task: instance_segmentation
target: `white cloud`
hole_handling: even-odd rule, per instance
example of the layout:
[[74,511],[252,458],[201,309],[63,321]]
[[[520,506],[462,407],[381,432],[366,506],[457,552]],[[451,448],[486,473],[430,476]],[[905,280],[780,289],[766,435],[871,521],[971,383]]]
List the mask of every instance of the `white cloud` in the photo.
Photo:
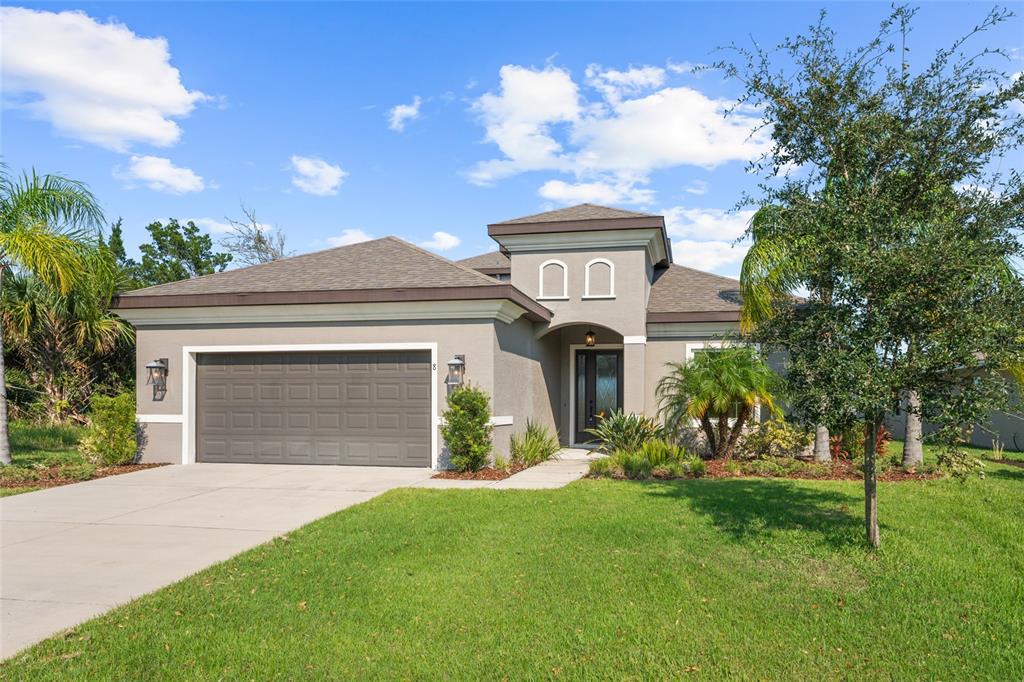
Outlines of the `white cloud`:
[[709,189],[709,186],[707,182],[702,180],[695,180],[687,186],[683,188],[685,192],[696,195],[703,195],[707,193]]
[[647,204],[652,202],[654,198],[654,191],[648,188],[640,187],[633,183],[625,182],[610,182],[604,181],[569,183],[559,180],[549,180],[539,188],[538,193],[543,198],[565,204],[589,203],[608,204],[626,203],[633,204]]
[[290,160],[292,169],[295,173],[292,178],[292,184],[299,189],[307,193],[320,196],[335,195],[347,174],[340,166],[331,164],[319,158],[296,155],[291,155]]
[[750,245],[736,244],[730,241],[699,241],[683,239],[672,241],[673,262],[701,270],[714,272],[725,275],[737,275],[742,261]]
[[[236,228],[230,223],[225,221],[204,217],[191,219],[197,226],[204,229],[211,234],[225,234],[231,232]],[[272,224],[257,222],[257,227],[266,232],[270,231],[274,228]]]
[[676,74],[692,74],[696,73],[700,70],[708,68],[707,64],[686,61],[680,62],[673,62],[669,61],[667,65],[668,72],[669,71]]
[[231,232],[233,228],[232,225],[226,222],[210,218],[195,218],[190,220],[199,227],[212,234],[223,234]]
[[407,121],[416,119],[420,116],[421,97],[415,96],[411,104],[401,104],[396,106],[389,110],[388,114],[389,118],[389,129],[399,132],[403,132]]
[[732,212],[720,209],[693,209],[679,206],[665,210],[666,230],[671,237],[705,240],[735,240],[742,236],[754,214],[752,210]]
[[623,96],[631,95],[635,96],[647,91],[663,86],[666,77],[665,70],[659,67],[649,66],[633,68],[623,71],[612,69],[607,69],[595,64],[591,64],[586,69],[585,73],[587,85],[602,93],[607,102],[618,103]]
[[164,38],[145,38],[137,35],[124,25],[113,21],[102,24],[81,11],[47,12],[7,6],[0,11],[3,27],[1,62],[6,105],[25,109],[34,116],[51,123],[61,134],[118,151],[127,151],[133,143],[139,142],[159,146],[170,146],[179,140],[182,131],[173,119],[187,116],[206,96],[198,90],[189,90],[182,84],[180,72],[171,65],[168,44]]
[[132,185],[137,181],[156,191],[173,194],[181,194],[202,191],[205,186],[203,178],[188,168],[175,166],[169,159],[147,155],[143,156],[132,155],[127,170],[115,168],[114,176]]
[[432,239],[418,243],[423,248],[434,251],[445,251],[457,247],[462,241],[456,236],[443,231],[433,232]]
[[374,239],[373,236],[360,229],[344,229],[340,235],[327,238],[328,244],[333,247],[344,246],[367,241]]
[[481,162],[469,174],[470,180],[477,184],[488,184],[504,177],[531,170],[569,168],[559,157],[563,147],[552,137],[551,127],[555,124],[574,121],[580,116],[579,90],[568,71],[550,66],[540,71],[515,65],[506,65],[500,68],[500,93],[484,93],[472,106],[486,129],[485,140],[497,145],[506,158]]
[[[486,131],[485,140],[495,143],[503,156],[478,163],[467,175],[472,183],[487,184],[516,174],[533,171],[552,171],[573,174],[578,191],[595,190],[598,183],[618,187],[624,201],[638,203],[652,200],[647,190],[628,191],[629,186],[646,184],[651,173],[660,169],[686,165],[710,169],[725,163],[754,159],[765,150],[769,142],[766,130],[754,131],[762,123],[758,113],[749,107],[737,107],[733,100],[709,97],[692,87],[668,86],[666,70],[655,66],[634,67],[623,71],[592,65],[586,69],[584,86],[598,97],[589,100],[567,70],[550,65],[541,70],[508,64],[500,69],[500,90],[482,95],[472,105]],[[566,184],[549,186],[547,192],[567,193]]]

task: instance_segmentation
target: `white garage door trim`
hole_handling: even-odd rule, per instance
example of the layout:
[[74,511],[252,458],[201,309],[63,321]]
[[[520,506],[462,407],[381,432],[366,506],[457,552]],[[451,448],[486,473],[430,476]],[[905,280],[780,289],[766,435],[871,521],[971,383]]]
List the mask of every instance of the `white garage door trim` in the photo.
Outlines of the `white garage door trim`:
[[195,388],[197,381],[197,365],[196,358],[197,354],[227,353],[307,352],[314,351],[371,351],[430,350],[431,356],[431,467],[436,470],[438,461],[438,428],[439,420],[438,407],[437,356],[438,350],[436,342],[413,342],[406,343],[302,344],[254,345],[186,346],[182,350],[183,383],[182,388],[183,409],[182,434],[182,464],[193,464],[196,460],[196,403]]

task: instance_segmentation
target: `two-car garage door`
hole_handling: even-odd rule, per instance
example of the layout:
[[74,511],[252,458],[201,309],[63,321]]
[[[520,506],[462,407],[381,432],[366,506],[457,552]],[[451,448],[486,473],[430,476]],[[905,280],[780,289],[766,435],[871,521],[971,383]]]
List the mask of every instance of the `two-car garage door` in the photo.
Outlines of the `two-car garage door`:
[[431,466],[431,357],[428,351],[345,352],[261,353],[218,353],[197,355],[196,416],[196,460],[203,462],[233,462],[397,466]]

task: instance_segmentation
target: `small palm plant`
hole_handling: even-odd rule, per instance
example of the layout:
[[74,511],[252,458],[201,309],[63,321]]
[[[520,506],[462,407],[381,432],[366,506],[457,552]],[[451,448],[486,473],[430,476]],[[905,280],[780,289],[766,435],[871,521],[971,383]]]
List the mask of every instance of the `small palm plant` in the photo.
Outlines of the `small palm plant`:
[[687,363],[668,363],[671,371],[659,381],[656,389],[662,418],[668,430],[675,434],[688,427],[696,420],[706,438],[712,457],[730,459],[744,427],[752,418],[758,405],[775,413],[779,412],[771,393],[778,378],[755,350],[746,346],[737,346],[698,354]]

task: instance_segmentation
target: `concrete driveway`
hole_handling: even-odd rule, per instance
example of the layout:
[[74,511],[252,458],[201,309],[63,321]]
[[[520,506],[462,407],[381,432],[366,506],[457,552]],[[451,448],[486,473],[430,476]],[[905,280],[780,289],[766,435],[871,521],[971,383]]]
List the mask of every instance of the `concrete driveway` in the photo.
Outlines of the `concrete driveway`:
[[33,643],[268,540],[275,536],[396,487],[428,483],[432,473],[429,469],[225,464],[197,464],[186,466],[168,466],[0,499],[0,657],[6,657]]

